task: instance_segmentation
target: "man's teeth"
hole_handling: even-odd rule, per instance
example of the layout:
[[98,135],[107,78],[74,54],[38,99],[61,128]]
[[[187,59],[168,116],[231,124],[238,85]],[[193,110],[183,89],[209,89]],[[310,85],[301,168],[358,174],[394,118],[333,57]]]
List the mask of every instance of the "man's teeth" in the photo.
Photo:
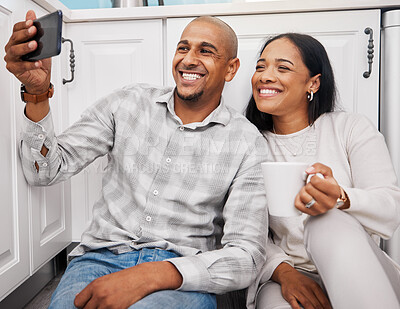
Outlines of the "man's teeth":
[[182,77],[186,80],[194,80],[202,78],[200,77],[202,76],[198,74],[188,73],[182,73]]
[[277,90],[269,89],[260,89],[260,94],[277,94],[278,92]]

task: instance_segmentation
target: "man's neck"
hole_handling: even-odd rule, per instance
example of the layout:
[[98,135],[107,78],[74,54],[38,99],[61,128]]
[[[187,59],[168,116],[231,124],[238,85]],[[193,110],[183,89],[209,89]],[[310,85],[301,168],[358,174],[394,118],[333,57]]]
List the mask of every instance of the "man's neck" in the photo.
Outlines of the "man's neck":
[[183,124],[185,124],[197,122],[201,122],[217,108],[219,104],[219,100],[214,102],[207,101],[203,99],[196,101],[188,101],[180,99],[175,92],[174,97],[174,107],[176,115],[180,118]]

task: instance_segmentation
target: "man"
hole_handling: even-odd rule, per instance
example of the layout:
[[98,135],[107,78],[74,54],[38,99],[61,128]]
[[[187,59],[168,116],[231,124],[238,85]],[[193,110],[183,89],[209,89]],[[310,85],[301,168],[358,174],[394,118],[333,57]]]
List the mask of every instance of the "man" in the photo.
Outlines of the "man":
[[[51,65],[50,59],[31,63],[22,61],[21,56],[35,49],[37,44],[30,40],[37,31],[32,24],[35,14],[29,10],[25,22],[17,23],[6,47],[7,68],[25,85],[26,92],[38,97],[28,97],[25,112],[26,116],[21,139],[21,155],[26,179],[33,185],[50,185],[68,178],[77,173],[98,157],[107,154],[109,161],[103,180],[102,196],[94,206],[92,223],[82,236],[82,243],[70,254],[73,258],[53,296],[50,308],[140,308],[216,308],[215,295],[247,287],[255,278],[265,259],[264,245],[267,232],[266,206],[260,164],[266,157],[265,141],[256,129],[241,115],[226,106],[221,98],[224,83],[233,79],[239,67],[236,35],[230,27],[218,19],[210,17],[200,17],[191,22],[183,32],[172,63],[176,89],[146,85],[130,85],[101,99],[85,112],[80,120],[59,136],[55,136],[48,97]],[[221,248],[217,249],[216,240],[222,231]]]

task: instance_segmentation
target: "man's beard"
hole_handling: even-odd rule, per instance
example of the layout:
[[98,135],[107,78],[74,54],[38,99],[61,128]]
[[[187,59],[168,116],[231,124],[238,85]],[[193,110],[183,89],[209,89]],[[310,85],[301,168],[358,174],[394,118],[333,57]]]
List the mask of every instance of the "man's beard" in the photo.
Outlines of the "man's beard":
[[202,96],[203,92],[203,90],[199,91],[201,92],[196,93],[186,96],[183,95],[179,93],[178,89],[176,87],[176,93],[177,95],[181,100],[188,101],[196,102]]

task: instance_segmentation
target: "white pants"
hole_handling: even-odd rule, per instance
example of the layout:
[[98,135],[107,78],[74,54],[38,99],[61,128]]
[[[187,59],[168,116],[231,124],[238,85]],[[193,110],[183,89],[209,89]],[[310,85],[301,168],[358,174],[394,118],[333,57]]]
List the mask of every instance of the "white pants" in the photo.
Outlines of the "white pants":
[[[359,222],[352,216],[340,210],[333,209],[323,215],[312,217],[306,222],[304,239],[307,252],[318,270],[319,275],[301,272],[318,282],[327,293],[334,309],[374,309],[378,308],[391,309],[400,309],[400,273],[389,259],[366,232]],[[270,281],[261,287],[257,297],[257,309],[290,309],[291,307],[282,296],[280,284]]]

